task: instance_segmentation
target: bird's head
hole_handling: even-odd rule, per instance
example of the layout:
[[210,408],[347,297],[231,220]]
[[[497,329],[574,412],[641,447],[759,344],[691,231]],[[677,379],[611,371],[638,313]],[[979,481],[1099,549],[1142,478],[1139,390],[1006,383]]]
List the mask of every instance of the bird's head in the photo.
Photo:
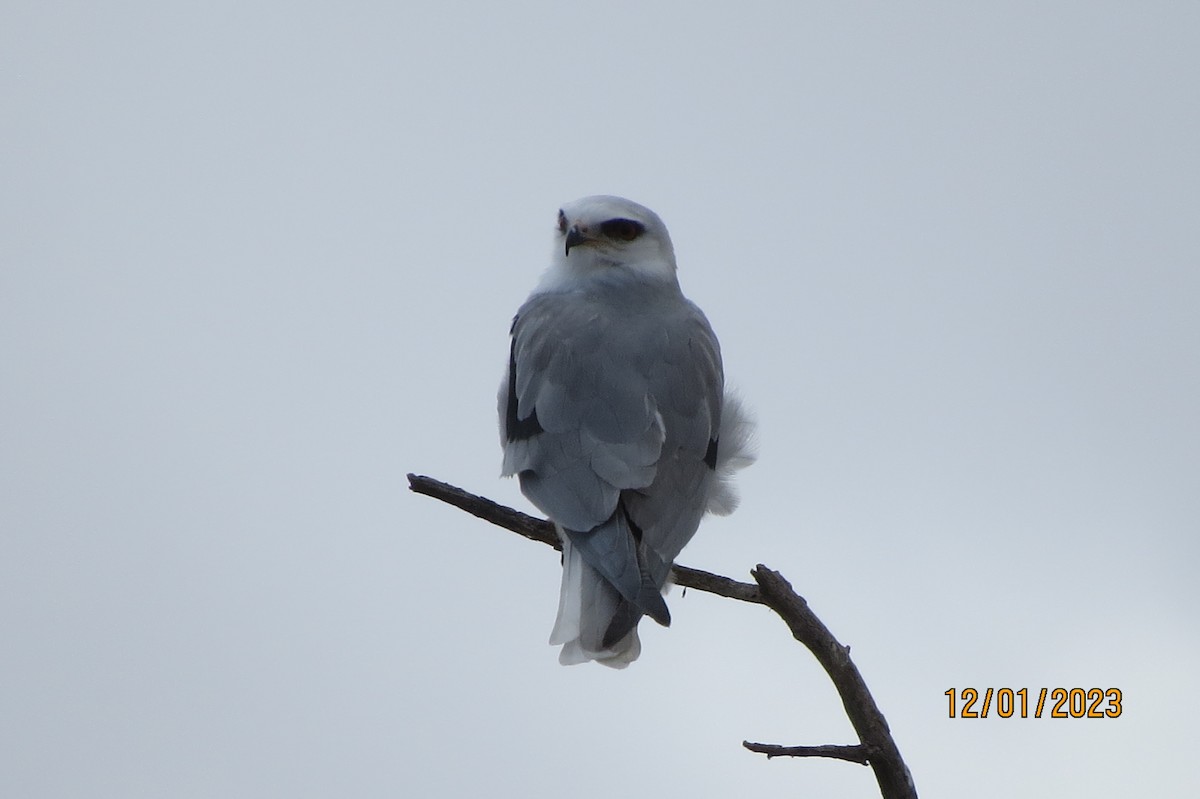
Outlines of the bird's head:
[[558,212],[556,232],[556,255],[544,283],[571,284],[596,278],[631,276],[643,279],[674,282],[676,267],[672,244],[667,230],[661,219],[650,209],[621,197],[600,195],[586,197],[564,205]]

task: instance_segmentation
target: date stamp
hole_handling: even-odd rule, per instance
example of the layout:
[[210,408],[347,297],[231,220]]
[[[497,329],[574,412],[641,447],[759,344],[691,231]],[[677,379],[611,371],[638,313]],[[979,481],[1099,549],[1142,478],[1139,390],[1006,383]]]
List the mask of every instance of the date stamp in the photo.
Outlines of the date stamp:
[[986,718],[991,714],[1003,718],[1118,718],[1123,712],[1121,689],[1042,688],[1032,695],[1028,688],[988,688],[981,690],[973,688],[951,689],[944,693],[949,699],[949,718]]

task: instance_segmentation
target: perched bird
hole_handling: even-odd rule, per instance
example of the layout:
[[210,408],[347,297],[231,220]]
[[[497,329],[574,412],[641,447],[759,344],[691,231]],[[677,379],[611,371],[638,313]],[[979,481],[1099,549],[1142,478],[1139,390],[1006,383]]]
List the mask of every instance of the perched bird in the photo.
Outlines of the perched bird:
[[673,561],[695,533],[703,513],[730,514],[738,501],[729,480],[732,471],[748,464],[751,425],[738,402],[726,394],[719,343],[702,311],[682,294],[677,278],[674,252],[666,227],[654,212],[622,197],[590,196],[565,205],[558,213],[555,258],[512,322],[509,365],[498,396],[504,475],[518,475],[522,492],[554,522],[563,546],[563,571],[558,616],[549,643],[561,646],[560,663],[571,664],[592,660],[623,669],[641,653],[637,626],[643,614],[666,626],[671,618],[662,594]]

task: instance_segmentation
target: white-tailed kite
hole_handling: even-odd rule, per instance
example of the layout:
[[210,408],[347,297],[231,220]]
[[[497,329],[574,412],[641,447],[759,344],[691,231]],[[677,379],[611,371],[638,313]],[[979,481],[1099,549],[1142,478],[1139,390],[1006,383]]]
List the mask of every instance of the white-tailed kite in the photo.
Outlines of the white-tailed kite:
[[508,372],[500,387],[499,408],[504,475],[518,475],[523,493],[554,522],[563,546],[563,574],[558,615],[549,643],[562,646],[559,661],[566,665],[593,660],[620,669],[639,657],[637,626],[643,614],[666,626],[671,618],[662,594],[673,561],[692,537],[704,513],[730,514],[738,501],[730,482],[731,472],[749,463],[750,424],[739,405],[725,393],[720,346],[704,314],[680,292],[672,243],[661,219],[647,208],[620,197],[592,195],[564,206],[559,212],[554,261],[514,319]]

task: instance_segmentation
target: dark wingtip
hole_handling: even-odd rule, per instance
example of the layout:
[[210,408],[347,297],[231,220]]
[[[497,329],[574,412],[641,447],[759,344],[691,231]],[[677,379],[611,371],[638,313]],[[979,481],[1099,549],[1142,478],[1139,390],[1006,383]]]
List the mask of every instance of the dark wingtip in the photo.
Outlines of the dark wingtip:
[[670,625],[671,619],[669,609],[661,593],[652,586],[648,586],[637,596],[643,612],[659,624],[665,627]]
[[602,645],[605,649],[610,649],[628,635],[637,625],[644,614],[665,627],[670,625],[670,613],[663,596],[651,587],[652,596],[645,591],[639,594],[637,604],[622,599],[603,636]]
[[622,600],[619,605],[604,634],[601,644],[604,649],[611,649],[635,628],[643,614],[639,608],[630,602]]

